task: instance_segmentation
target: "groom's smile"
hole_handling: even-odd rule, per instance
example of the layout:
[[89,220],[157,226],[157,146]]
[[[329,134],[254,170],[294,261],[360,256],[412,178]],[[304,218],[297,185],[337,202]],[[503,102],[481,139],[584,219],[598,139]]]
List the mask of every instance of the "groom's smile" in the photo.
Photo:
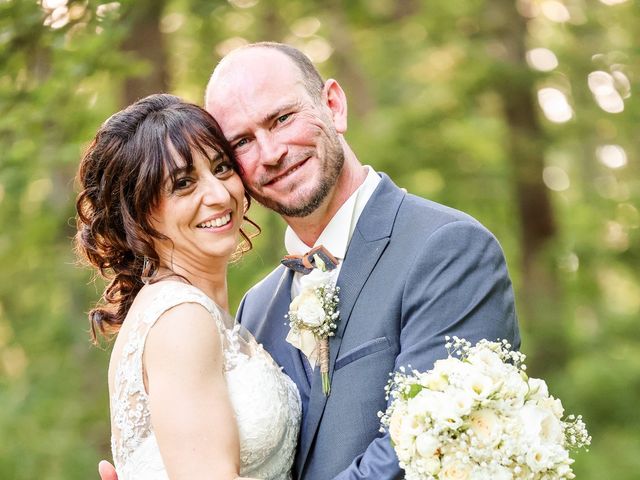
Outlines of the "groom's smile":
[[304,160],[300,161],[285,169],[280,173],[274,176],[269,180],[262,185],[266,187],[277,186],[282,183],[284,183],[283,180],[289,179],[293,174],[299,171],[305,165],[306,165],[309,158],[305,158]]

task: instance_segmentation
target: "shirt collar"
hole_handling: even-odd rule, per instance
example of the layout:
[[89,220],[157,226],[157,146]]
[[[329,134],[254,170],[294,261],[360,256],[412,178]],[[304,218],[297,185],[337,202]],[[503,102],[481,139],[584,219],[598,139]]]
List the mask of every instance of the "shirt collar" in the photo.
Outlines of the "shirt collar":
[[322,245],[338,259],[344,259],[348,245],[358,220],[367,203],[381,179],[371,166],[364,166],[367,170],[367,175],[363,183],[356,189],[335,214],[322,232],[313,246],[306,245],[289,226],[285,232],[285,248],[290,255],[297,254],[303,254],[318,245]]

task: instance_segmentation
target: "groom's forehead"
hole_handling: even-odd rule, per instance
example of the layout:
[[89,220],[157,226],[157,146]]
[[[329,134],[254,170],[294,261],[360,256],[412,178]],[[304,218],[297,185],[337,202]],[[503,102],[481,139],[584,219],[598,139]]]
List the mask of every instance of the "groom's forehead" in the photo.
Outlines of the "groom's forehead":
[[212,76],[211,83],[212,87],[227,87],[225,89],[235,86],[240,86],[248,84],[255,84],[263,87],[274,84],[281,84],[295,81],[300,78],[301,72],[291,58],[276,49],[263,47],[254,47],[239,50],[231,53],[219,63]]
[[[264,115],[278,104],[283,102],[290,101],[289,97],[300,94],[300,87],[305,88],[300,74],[293,62],[289,61],[292,68],[281,68],[282,64],[275,66],[268,61],[254,62],[248,62],[248,58],[236,58],[225,65],[213,76],[208,88],[206,102],[207,108],[214,116],[218,115],[229,114],[229,110],[247,110],[255,113],[260,112]],[[223,124],[227,122],[222,116],[219,120]],[[283,57],[279,52],[274,52]]]

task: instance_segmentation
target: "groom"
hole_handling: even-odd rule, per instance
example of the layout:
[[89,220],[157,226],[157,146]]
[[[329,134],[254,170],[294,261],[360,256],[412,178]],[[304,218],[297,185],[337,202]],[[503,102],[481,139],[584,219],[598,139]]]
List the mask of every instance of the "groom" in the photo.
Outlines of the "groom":
[[425,371],[446,354],[444,337],[456,335],[471,340],[506,338],[517,348],[520,342],[511,285],[501,248],[492,234],[467,214],[408,194],[393,184],[389,177],[361,164],[343,137],[347,129],[347,103],[344,91],[334,79],[323,81],[312,63],[300,51],[282,44],[258,43],[233,51],[217,65],[207,88],[205,108],[217,119],[235,151],[246,188],[257,201],[280,214],[288,224],[284,243],[289,254],[302,254],[320,243],[339,260],[340,318],[336,334],[330,341],[330,396],[324,396],[319,368],[312,369],[302,353],[285,341],[288,331],[284,317],[293,296],[299,292],[301,275],[280,266],[246,294],[238,311],[238,320],[249,329],[297,384],[303,403],[303,416],[293,478],[306,480],[403,478],[388,435],[380,433],[377,412],[385,409],[384,388],[391,372],[403,365]]
[[207,88],[205,107],[218,121],[235,150],[246,188],[257,201],[280,214],[288,224],[284,243],[290,254],[301,254],[322,243],[340,261],[338,281],[340,288],[340,319],[335,337],[330,340],[331,395],[324,396],[318,368],[312,371],[303,355],[285,341],[288,331],[284,318],[293,295],[299,291],[300,275],[280,266],[246,294],[237,316],[297,384],[303,401],[303,417],[294,475],[306,480],[351,479],[390,479],[402,476],[388,436],[380,434],[377,412],[386,408],[384,389],[389,373],[404,365],[426,371],[436,359],[446,356],[444,336],[455,335],[471,340],[506,338],[517,348],[519,341],[512,291],[502,251],[495,238],[474,219],[458,211],[403,193],[388,177],[362,165],[344,138],[347,127],[347,102],[343,90],[335,80],[324,81],[303,53],[283,44],[255,44],[232,52],[217,65]]

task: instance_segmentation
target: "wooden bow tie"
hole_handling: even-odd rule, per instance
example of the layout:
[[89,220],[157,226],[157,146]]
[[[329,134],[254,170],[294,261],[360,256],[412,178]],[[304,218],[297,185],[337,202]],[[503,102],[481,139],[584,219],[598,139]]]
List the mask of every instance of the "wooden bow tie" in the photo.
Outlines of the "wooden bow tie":
[[316,262],[315,255],[324,262],[325,268],[328,271],[335,269],[338,265],[338,261],[324,246],[320,245],[315,247],[308,252],[302,255],[287,255],[281,260],[281,264],[288,268],[305,275],[311,272],[316,266]]

